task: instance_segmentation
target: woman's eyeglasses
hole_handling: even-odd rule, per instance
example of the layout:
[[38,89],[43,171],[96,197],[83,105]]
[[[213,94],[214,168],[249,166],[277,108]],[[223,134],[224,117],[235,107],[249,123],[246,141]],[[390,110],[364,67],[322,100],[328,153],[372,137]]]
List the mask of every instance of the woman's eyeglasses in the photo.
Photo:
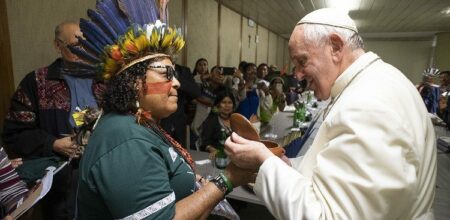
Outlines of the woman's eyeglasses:
[[158,69],[165,68],[166,70],[166,78],[170,81],[172,81],[174,77],[177,78],[178,78],[178,74],[174,68],[174,66],[170,65],[160,65],[156,66],[149,66],[149,68]]

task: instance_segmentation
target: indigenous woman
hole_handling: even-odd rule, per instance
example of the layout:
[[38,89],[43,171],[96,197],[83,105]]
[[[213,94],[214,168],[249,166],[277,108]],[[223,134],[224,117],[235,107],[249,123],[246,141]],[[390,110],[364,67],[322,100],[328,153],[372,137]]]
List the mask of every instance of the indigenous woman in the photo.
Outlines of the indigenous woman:
[[216,112],[212,112],[205,121],[202,126],[201,133],[201,150],[209,152],[211,156],[215,154],[219,141],[221,129],[224,129],[227,135],[227,136],[231,135],[230,120],[229,120],[232,113],[235,105],[235,101],[232,94],[226,90],[217,94],[215,102]]
[[[107,87],[104,95],[103,106],[104,113],[98,122],[87,146],[80,165],[80,176],[77,202],[79,219],[197,219],[206,217],[217,203],[236,186],[249,182],[249,172],[245,171],[229,176],[229,172],[235,166],[229,166],[226,170],[194,193],[196,177],[194,163],[189,153],[159,127],[159,121],[177,110],[177,89],[180,85],[174,69],[173,55],[183,47],[184,42],[180,33],[157,20],[141,17],[147,13],[133,14],[137,8],[152,15],[157,15],[155,1],[151,0],[135,1],[97,0],[97,11],[87,11],[93,21],[86,25],[80,25],[87,40],[81,42],[84,50],[71,49],[79,54],[87,62],[79,65],[88,70],[102,70],[103,76],[107,81]],[[160,19],[164,20],[166,1],[160,1]],[[130,28],[120,29],[125,24],[133,24]],[[95,53],[97,48],[106,48]],[[101,30],[109,33],[100,34]],[[105,35],[112,37],[104,39]],[[111,12],[116,15],[110,17]],[[91,38],[90,34],[97,36]]]

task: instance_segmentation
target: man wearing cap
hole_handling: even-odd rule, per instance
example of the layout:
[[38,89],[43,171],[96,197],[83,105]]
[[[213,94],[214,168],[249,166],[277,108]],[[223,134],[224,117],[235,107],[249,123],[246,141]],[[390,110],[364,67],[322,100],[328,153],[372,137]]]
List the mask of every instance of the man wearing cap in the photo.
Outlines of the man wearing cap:
[[227,141],[225,150],[233,163],[242,168],[258,169],[254,190],[256,194],[265,204],[274,216],[279,219],[434,219],[432,207],[434,195],[436,172],[436,150],[434,130],[421,97],[412,83],[396,68],[384,62],[375,53],[363,51],[363,43],[353,20],[345,13],[331,8],[315,10],[304,17],[296,26],[289,41],[290,55],[296,67],[296,75],[299,80],[306,79],[318,100],[332,99],[323,112],[323,122],[311,147],[302,159],[291,160],[292,168],[275,156],[260,143],[247,140],[234,133]]

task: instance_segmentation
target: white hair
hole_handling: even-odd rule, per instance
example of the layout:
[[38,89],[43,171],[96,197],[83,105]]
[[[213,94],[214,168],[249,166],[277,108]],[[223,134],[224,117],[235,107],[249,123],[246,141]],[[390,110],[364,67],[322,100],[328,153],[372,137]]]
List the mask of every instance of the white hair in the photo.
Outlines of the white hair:
[[306,24],[302,24],[304,29],[304,36],[306,41],[310,42],[314,45],[320,47],[324,46],[328,40],[328,36],[333,33],[337,34],[343,39],[345,44],[347,44],[350,49],[354,50],[359,49],[363,49],[363,41],[360,35],[354,31],[348,29],[337,27],[324,25],[314,24],[308,24],[304,23]]

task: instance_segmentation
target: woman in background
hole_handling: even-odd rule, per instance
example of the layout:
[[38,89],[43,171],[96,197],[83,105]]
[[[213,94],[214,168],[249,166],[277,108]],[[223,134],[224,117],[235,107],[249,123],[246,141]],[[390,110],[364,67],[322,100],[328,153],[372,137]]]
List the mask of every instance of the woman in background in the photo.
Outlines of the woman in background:
[[200,149],[210,153],[210,157],[213,156],[216,152],[219,141],[221,129],[224,129],[228,137],[231,133],[230,122],[230,117],[233,112],[235,104],[235,100],[233,97],[232,93],[227,90],[224,91],[219,93],[218,92],[214,105],[217,109],[216,113],[213,111],[203,123],[201,129],[201,145]]
[[210,75],[208,69],[208,62],[205,58],[201,58],[197,60],[194,68],[193,71],[194,80],[200,85],[207,82],[209,79]]

